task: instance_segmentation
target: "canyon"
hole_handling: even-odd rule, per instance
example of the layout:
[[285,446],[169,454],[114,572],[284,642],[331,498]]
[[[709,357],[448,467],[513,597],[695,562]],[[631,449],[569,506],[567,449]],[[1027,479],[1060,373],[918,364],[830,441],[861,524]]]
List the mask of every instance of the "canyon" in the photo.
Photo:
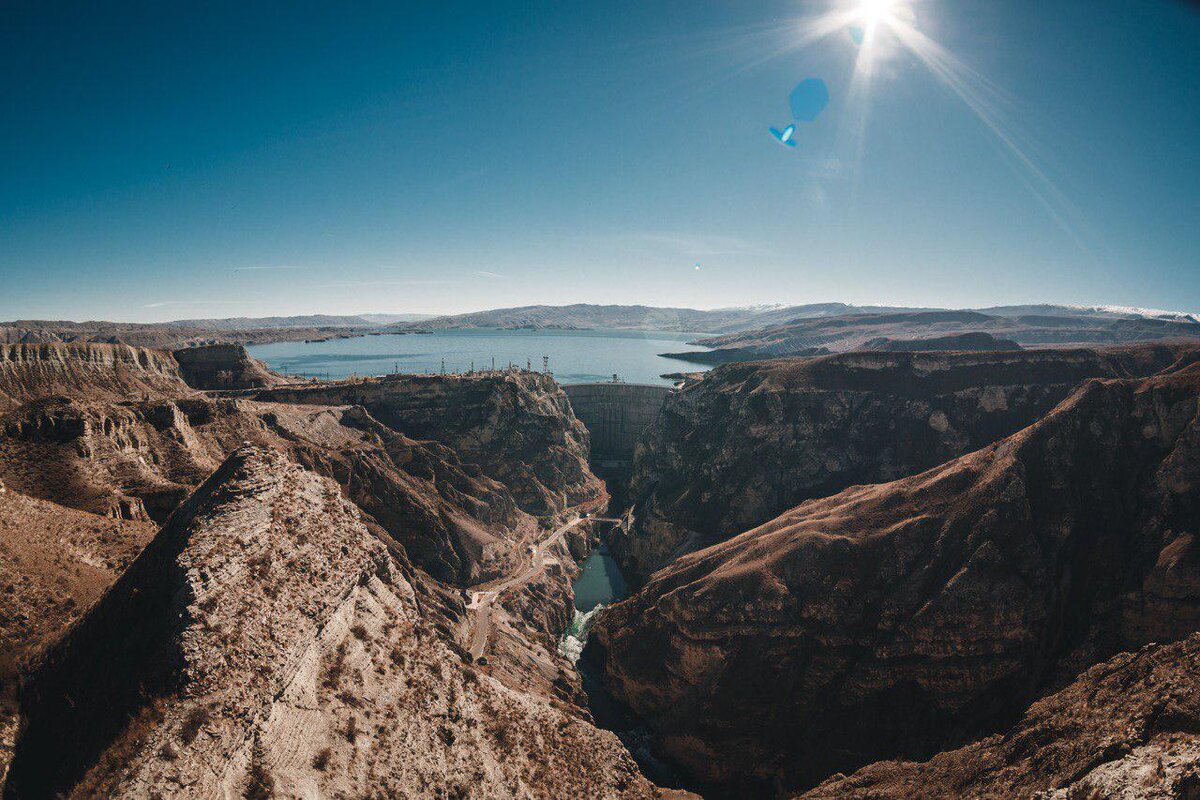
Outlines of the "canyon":
[[[159,350],[107,343],[20,343],[0,346],[0,638],[0,768],[6,797],[223,796],[662,797],[1098,796],[1183,797],[1200,785],[1191,688],[1200,626],[1200,550],[1200,347],[1183,340],[1115,347],[939,350],[884,340],[852,352],[726,364],[671,389],[610,384],[563,388],[549,375],[520,370],[288,383],[230,344]],[[601,538],[633,581],[634,594],[594,613],[579,669],[560,646],[574,616],[572,582]],[[618,708],[629,725],[605,731],[598,702]]]

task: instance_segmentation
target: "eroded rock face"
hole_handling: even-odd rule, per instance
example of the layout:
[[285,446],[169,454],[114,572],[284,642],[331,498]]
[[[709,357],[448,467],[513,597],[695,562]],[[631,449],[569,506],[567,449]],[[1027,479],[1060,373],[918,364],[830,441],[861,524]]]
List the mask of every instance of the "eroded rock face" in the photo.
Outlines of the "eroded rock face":
[[243,346],[231,344],[217,344],[176,350],[173,354],[184,380],[193,388],[211,390],[255,388],[276,385],[284,382],[283,378],[272,373],[249,355]]
[[673,394],[637,450],[630,492],[637,509],[629,535],[614,540],[614,554],[631,572],[643,579],[674,557],[726,539],[766,521],[806,499],[828,496],[851,485],[892,480],[919,472],[1007,436],[1037,420],[1087,378],[1147,376],[1200,353],[1194,346],[1167,345],[1109,350],[1058,350],[981,353],[849,353],[819,358],[727,365]]
[[306,467],[337,480],[380,534],[404,547],[410,557],[437,578],[466,585],[501,573],[513,557],[513,542],[536,526],[534,520],[519,510],[507,488],[462,462],[451,449],[436,442],[418,443],[376,422],[362,408],[305,406],[198,397],[184,397],[119,403],[87,402],[50,398],[31,402],[0,418],[0,474],[17,490],[108,517],[162,520],[244,440],[281,450]]
[[301,387],[281,387],[258,394],[259,399],[289,403],[320,404],[358,404],[368,409],[373,417],[394,430],[418,440],[435,440],[453,449],[467,463],[477,464],[485,474],[506,485],[523,511],[539,516],[554,517],[569,511],[600,509],[608,502],[603,483],[588,469],[589,440],[586,428],[575,417],[561,387],[549,376],[524,371],[473,375],[397,376],[363,382]]
[[1042,800],[1070,800],[1095,797],[1118,797],[1130,800],[1162,800],[1197,797],[1200,785],[1200,638],[1196,634],[1170,645],[1149,645],[1136,652],[1119,655],[1088,670],[1066,688],[1034,704],[1017,724],[1007,731],[953,751],[939,754],[926,762],[879,762],[848,776],[837,776],[802,796],[806,800],[921,800],[951,797],[1033,797]]
[[336,484],[304,470],[278,452],[249,446],[237,450],[173,516],[112,589],[47,657],[22,694],[26,720],[6,786],[6,797],[196,796],[363,796],[421,796],[437,786],[445,793],[489,797],[655,797],[660,793],[642,777],[616,736],[597,730],[572,707],[508,688],[463,662],[461,651],[441,630],[438,594],[369,532]]
[[0,412],[36,398],[56,394],[72,394],[92,399],[114,400],[149,394],[156,396],[164,392],[179,395],[192,393],[179,374],[177,363],[167,353],[124,345],[102,344],[25,343],[21,344],[0,344]]
[[824,777],[885,758],[924,758],[1010,724],[1041,694],[1120,650],[1183,636],[1200,627],[1196,532],[1200,513],[1200,370],[1150,378],[1089,382],[1039,422],[994,445],[895,483],[854,487],[828,498],[810,501],[745,534],[677,560],[655,574],[644,588],[600,617],[584,655],[601,664],[607,687],[650,727],[662,748],[700,781],[740,793],[811,786]]

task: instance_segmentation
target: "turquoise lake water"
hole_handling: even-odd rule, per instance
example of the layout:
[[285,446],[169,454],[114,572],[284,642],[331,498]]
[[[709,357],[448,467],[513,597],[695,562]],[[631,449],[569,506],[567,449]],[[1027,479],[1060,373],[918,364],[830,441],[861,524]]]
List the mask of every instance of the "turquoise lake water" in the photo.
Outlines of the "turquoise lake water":
[[368,336],[317,342],[284,342],[248,347],[250,354],[266,363],[272,370],[296,375],[343,378],[353,375],[374,376],[402,372],[409,373],[440,372],[443,358],[447,372],[489,368],[493,362],[499,368],[511,363],[541,369],[543,355],[549,356],[549,369],[562,384],[610,380],[615,372],[625,382],[669,385],[671,381],[660,377],[662,373],[702,371],[705,366],[658,356],[661,352],[703,352],[707,349],[689,346],[685,343],[706,334],[627,331],[551,331],[471,329],[418,334]]

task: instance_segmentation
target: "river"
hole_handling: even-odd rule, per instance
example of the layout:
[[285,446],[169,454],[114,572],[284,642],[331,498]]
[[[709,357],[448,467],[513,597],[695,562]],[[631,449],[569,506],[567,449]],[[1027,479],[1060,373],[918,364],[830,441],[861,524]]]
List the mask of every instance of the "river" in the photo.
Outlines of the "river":
[[671,381],[660,377],[663,373],[704,371],[709,367],[659,356],[663,352],[706,352],[705,348],[690,346],[685,343],[706,334],[637,331],[585,330],[513,330],[467,329],[405,334],[372,335],[315,342],[284,342],[251,346],[247,351],[275,371],[295,375],[339,379],[354,376],[375,376],[394,373],[435,373],[443,371],[458,372],[507,364],[542,370],[542,356],[549,356],[549,368],[560,383],[569,384],[610,380],[615,372],[625,382],[670,385]]

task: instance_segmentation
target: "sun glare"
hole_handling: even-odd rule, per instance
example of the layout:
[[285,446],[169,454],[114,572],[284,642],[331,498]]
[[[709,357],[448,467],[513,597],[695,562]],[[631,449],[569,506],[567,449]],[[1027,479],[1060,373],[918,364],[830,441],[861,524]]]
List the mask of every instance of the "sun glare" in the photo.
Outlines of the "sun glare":
[[897,0],[860,0],[859,7],[859,12],[861,20],[869,25],[874,25],[888,16]]

